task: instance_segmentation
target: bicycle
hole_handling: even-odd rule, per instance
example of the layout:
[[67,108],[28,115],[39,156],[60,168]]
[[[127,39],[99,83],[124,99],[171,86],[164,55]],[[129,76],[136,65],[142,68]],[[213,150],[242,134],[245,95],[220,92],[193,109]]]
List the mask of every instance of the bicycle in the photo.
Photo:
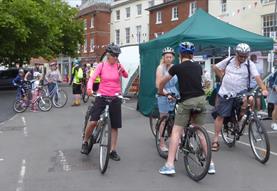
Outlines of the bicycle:
[[[212,151],[211,150],[211,144],[209,136],[207,132],[203,127],[192,124],[192,120],[194,116],[202,112],[202,108],[192,108],[190,110],[189,119],[187,123],[182,136],[181,135],[180,143],[178,148],[179,152],[184,154],[184,162],[186,171],[189,177],[195,181],[199,181],[203,179],[207,175],[209,168],[211,160]],[[174,112],[170,112],[169,116],[162,117],[159,124],[161,124],[165,119],[165,124],[162,135],[166,141],[170,137],[174,123],[175,116]],[[159,153],[161,157],[167,158],[167,152],[162,152],[164,153]],[[157,128],[156,140],[159,134],[159,128]],[[159,152],[159,143],[160,142],[156,141],[158,151]],[[178,159],[178,150],[176,154],[176,159]],[[175,106],[176,108],[176,103]]]
[[[261,122],[255,111],[252,111],[251,107],[249,103],[249,97],[252,96],[254,97],[255,93],[247,93],[245,94],[234,97],[234,102],[232,112],[232,116],[228,118],[224,119],[223,128],[221,129],[221,133],[224,143],[230,147],[234,146],[237,140],[239,140],[241,136],[243,136],[245,128],[248,124],[248,135],[251,148],[256,159],[264,165],[269,159],[270,153],[270,145],[268,135],[264,126]],[[240,108],[243,103],[243,98],[246,97],[248,103],[246,108],[246,112],[240,125]]]
[[20,99],[15,101],[13,105],[13,108],[15,112],[20,113],[24,112],[29,106],[34,104],[38,104],[39,109],[42,111],[48,111],[52,108],[52,104],[50,99],[48,98],[50,97],[45,97],[41,95],[42,89],[42,88],[40,85],[38,88],[38,95],[36,99],[30,103],[29,97],[31,89],[31,83],[33,82],[27,81],[25,82],[24,82],[22,87],[21,88],[21,95],[22,95]]
[[[106,105],[105,109],[101,115],[100,114],[100,119],[98,120],[97,125],[94,129],[93,132],[88,141],[88,149],[89,153],[90,153],[93,147],[93,145],[99,143],[99,169],[102,174],[104,174],[105,173],[108,166],[110,149],[111,147],[111,123],[109,115],[109,105],[115,98],[119,98],[124,101],[129,99],[120,95],[112,96],[113,97],[107,96],[103,96],[99,94],[95,94],[97,95],[93,95],[93,97],[100,97],[104,99],[105,99]],[[83,132],[82,138],[83,137],[84,137],[85,130],[89,121],[90,115],[92,111],[94,108],[94,103],[92,100],[92,104],[88,107],[85,117]]]
[[51,91],[50,93],[47,85],[44,86],[43,91],[43,95],[51,98],[51,100],[53,104],[56,108],[61,108],[65,106],[68,100],[68,98],[67,94],[63,89],[59,88],[58,84],[59,83],[55,82],[55,86],[54,87]]

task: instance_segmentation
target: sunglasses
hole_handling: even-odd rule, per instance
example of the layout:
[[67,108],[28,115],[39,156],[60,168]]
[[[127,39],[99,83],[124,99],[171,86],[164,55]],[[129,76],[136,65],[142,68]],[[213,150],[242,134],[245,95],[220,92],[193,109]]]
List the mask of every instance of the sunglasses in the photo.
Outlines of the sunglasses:
[[242,59],[247,59],[249,57],[246,55],[239,55],[238,53],[238,57]]

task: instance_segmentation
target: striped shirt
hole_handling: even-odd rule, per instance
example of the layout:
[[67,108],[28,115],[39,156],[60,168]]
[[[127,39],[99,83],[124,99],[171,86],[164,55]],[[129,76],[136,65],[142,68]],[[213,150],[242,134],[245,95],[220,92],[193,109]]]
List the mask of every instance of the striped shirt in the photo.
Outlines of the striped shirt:
[[[216,64],[216,68],[217,67],[222,70],[225,70],[225,74],[223,78],[221,86],[219,91],[219,95],[223,97],[225,95],[235,95],[240,92],[247,90],[248,86],[248,81],[249,81],[248,77],[247,60],[239,66],[237,66],[236,61],[236,57],[233,58],[227,66],[227,64],[230,59],[230,57],[229,57]],[[249,65],[250,73],[250,78],[254,77],[259,76],[259,74],[254,63],[253,62],[249,60],[250,67]]]

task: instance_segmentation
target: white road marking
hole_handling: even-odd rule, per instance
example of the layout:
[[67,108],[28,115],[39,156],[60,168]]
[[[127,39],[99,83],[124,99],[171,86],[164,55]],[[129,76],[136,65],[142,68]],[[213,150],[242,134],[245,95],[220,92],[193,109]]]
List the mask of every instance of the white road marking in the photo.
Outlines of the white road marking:
[[5,160],[2,158],[0,158],[0,162],[3,161]]
[[16,191],[24,191],[24,179],[26,171],[26,161],[24,158],[22,161],[21,170],[20,172],[17,186]]
[[135,108],[124,105],[121,106],[123,107],[130,110],[136,111],[136,109]]
[[277,133],[277,131],[267,131],[268,134],[273,134]]
[[[251,145],[247,143],[240,141],[236,141],[236,142],[246,146],[251,147]],[[271,154],[275,156],[277,156],[277,153],[272,151],[270,151]],[[212,131],[207,130],[207,132],[211,134],[216,134]],[[263,150],[263,149],[258,147],[258,149]],[[220,136],[221,138],[221,135]]]
[[0,123],[0,126],[4,125],[7,121],[10,121],[14,119],[17,115],[15,114],[14,116],[7,120]]
[[59,153],[60,161],[60,162],[62,165],[63,170],[66,171],[66,172],[71,170],[71,165],[69,165],[64,154],[60,149],[58,152]]
[[24,128],[23,129],[24,136],[28,136],[27,128],[26,124],[26,120],[25,117],[22,116],[21,118],[23,123]]

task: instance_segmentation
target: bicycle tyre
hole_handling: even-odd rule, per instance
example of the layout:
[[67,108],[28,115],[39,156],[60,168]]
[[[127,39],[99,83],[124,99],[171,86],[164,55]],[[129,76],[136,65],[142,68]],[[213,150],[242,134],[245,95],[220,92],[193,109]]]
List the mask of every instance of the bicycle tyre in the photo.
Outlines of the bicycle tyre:
[[105,173],[108,166],[110,150],[111,146],[111,124],[110,119],[111,118],[107,117],[103,124],[100,136],[99,147],[99,167],[101,174],[103,174]]
[[84,103],[87,103],[89,99],[89,97],[86,92],[85,90],[83,93],[82,91],[82,99]]
[[65,106],[68,100],[68,97],[66,92],[62,89],[58,89],[57,91],[58,92],[54,94],[52,98],[52,102],[55,107],[57,108],[61,108]]
[[[184,146],[184,162],[186,171],[188,175],[191,179],[195,181],[199,181],[201,180],[207,175],[209,168],[211,160],[212,151],[211,150],[211,144],[209,136],[207,132],[203,127],[195,126],[193,128],[187,129],[187,138],[183,144]],[[191,154],[196,155],[197,162],[199,162],[201,169],[202,169],[200,173],[196,174],[196,172],[194,172],[194,168],[189,159],[191,159],[190,153]],[[201,145],[200,140],[196,132],[198,132],[202,134],[205,139],[205,142],[207,146],[207,155],[203,154],[204,151]],[[192,139],[195,139],[195,143],[197,143],[198,141],[197,149],[192,148],[196,145],[193,145]],[[196,140],[197,139],[196,136],[198,137],[199,141]]]
[[24,100],[16,100],[13,105],[13,107],[14,111],[18,113],[22,113],[22,112],[26,111],[27,107],[26,103],[24,106]]
[[44,112],[49,111],[52,107],[52,103],[50,98],[48,97],[40,97],[38,100],[38,106],[40,110]]
[[[89,106],[86,113],[85,117],[83,130],[82,135],[82,139],[83,141],[84,137],[87,125],[89,121],[91,109],[92,109],[92,106]],[[94,143],[92,135],[91,136],[88,140],[88,154],[90,153],[93,147]]]
[[164,127],[165,135],[164,139],[166,140],[164,141],[168,140],[169,137],[166,136],[170,133],[167,132],[168,127],[167,129],[168,122],[167,124],[168,117],[167,116],[163,116],[157,123],[158,124],[155,129],[156,130],[155,137],[155,142],[158,153],[162,158],[166,159],[168,155],[168,152],[165,152],[160,149],[160,137],[161,137],[159,129],[160,129],[161,124],[163,124],[163,122],[165,126]]
[[152,113],[149,115],[149,121],[150,129],[154,137],[156,136],[156,126],[157,126],[159,121],[159,117],[155,117]]
[[234,131],[234,125],[236,125],[232,122],[228,122],[226,125],[225,123],[221,129],[221,134],[223,141],[227,146],[231,148],[232,147],[235,145],[236,139],[236,135]]
[[[248,133],[249,137],[249,142],[254,155],[256,159],[257,160],[261,163],[264,164],[269,160],[270,154],[270,144],[269,140],[268,135],[265,128],[259,119],[256,118],[258,117],[255,117],[250,121]],[[256,144],[258,142],[263,142],[263,143],[265,147],[264,149],[261,149],[261,147],[255,146],[255,142]],[[255,130],[254,127],[254,122],[257,128]],[[258,151],[259,150],[261,150],[261,157]]]

